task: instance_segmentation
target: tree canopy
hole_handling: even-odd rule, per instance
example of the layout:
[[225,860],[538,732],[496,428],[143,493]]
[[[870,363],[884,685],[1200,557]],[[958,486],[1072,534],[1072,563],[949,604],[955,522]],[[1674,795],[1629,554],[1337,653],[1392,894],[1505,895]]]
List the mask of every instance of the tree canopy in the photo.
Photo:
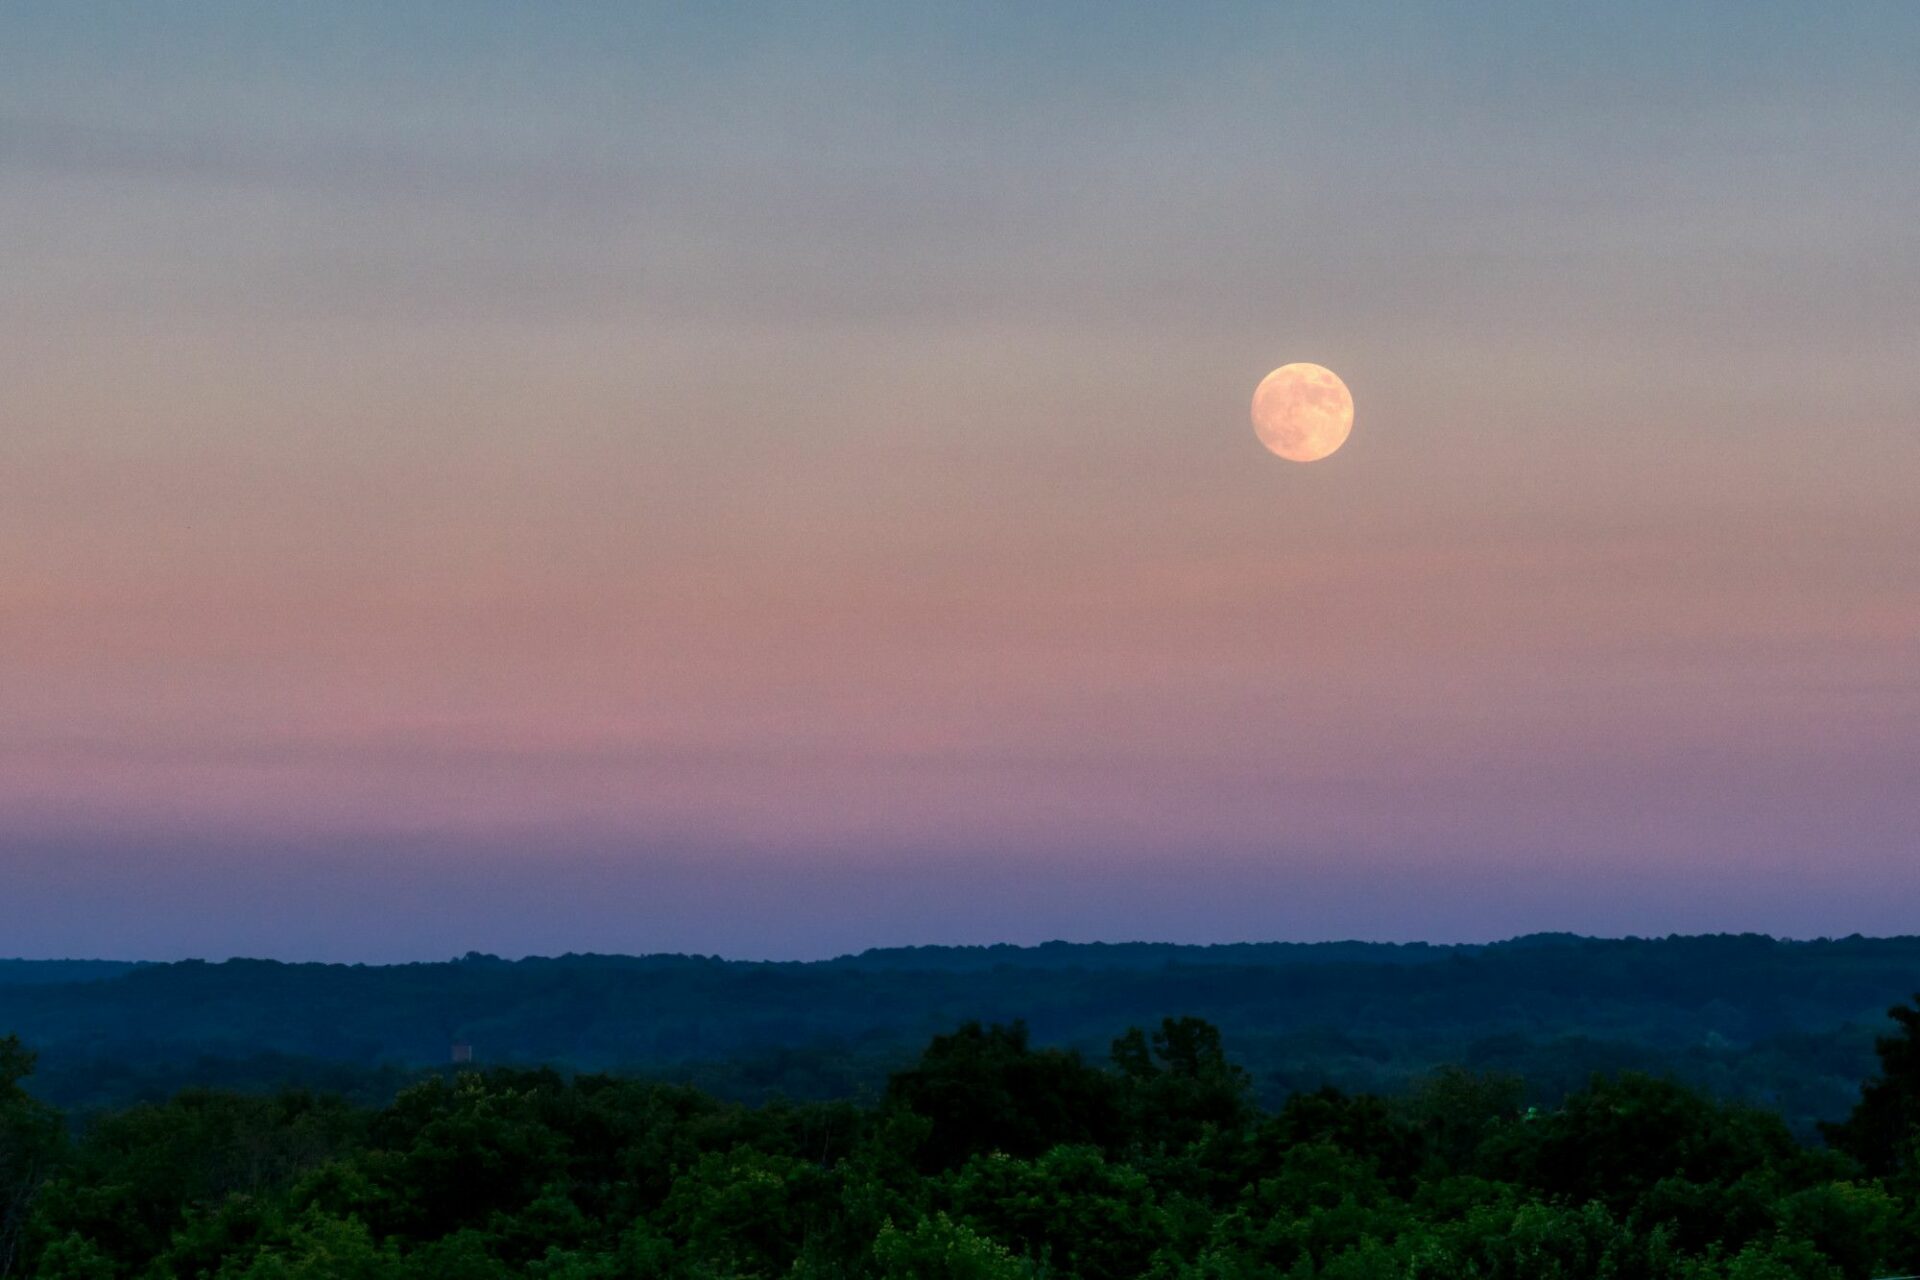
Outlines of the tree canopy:
[[1263,1108],[1213,1024],[1188,1016],[1122,1032],[1104,1062],[1034,1043],[1023,1025],[967,1023],[934,1039],[873,1101],[741,1104],[686,1086],[605,1074],[500,1067],[429,1078],[376,1107],[299,1089],[252,1095],[196,1088],[67,1124],[23,1087],[35,1062],[17,1038],[0,1039],[0,1276],[246,1280],[540,1277],[569,1280],[830,1277],[881,1280],[1249,1280],[1272,1278],[1852,1280],[1920,1270],[1920,1120],[1912,1106],[1918,1009],[1902,1005],[1879,1049],[1880,1070],[1826,1147],[1800,1141],[1777,1114],[1638,1073],[1599,1076],[1552,1107],[1527,1105],[1522,1081],[1453,1067],[1395,1099],[1320,1087]]

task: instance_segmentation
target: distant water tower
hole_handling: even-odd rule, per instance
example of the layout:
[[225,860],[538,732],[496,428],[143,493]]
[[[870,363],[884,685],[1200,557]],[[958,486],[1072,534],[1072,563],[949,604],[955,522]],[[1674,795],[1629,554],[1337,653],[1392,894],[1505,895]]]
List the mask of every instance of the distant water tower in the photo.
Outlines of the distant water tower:
[[451,1045],[450,1054],[450,1059],[453,1064],[470,1064],[473,1059],[473,1049],[471,1044],[466,1042],[456,1042]]

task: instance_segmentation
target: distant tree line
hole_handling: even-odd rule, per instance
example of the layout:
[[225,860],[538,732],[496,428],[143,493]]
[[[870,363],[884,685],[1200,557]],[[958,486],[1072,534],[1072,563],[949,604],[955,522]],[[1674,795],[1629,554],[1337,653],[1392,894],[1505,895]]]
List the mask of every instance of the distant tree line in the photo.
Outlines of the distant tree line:
[[41,1054],[33,1091],[69,1112],[114,1109],[200,1084],[253,1092],[289,1083],[379,1106],[448,1058],[452,1043],[471,1043],[477,1063],[644,1076],[688,1084],[732,1101],[877,1097],[933,1036],[968,1020],[1028,1024],[1033,1042],[1103,1060],[1112,1031],[1179,1009],[1220,1027],[1263,1107],[1323,1087],[1399,1096],[1446,1063],[1525,1079],[1528,1105],[1554,1106],[1597,1072],[1669,1075],[1720,1099],[1778,1111],[1798,1136],[1815,1137],[1817,1121],[1846,1113],[1874,1064],[1873,1039],[1884,1009],[1909,994],[1920,967],[1920,938],[1792,942],[1751,935],[1610,940],[1544,935],[1491,945],[1263,944],[1203,947],[1148,944],[891,949],[819,963],[755,964],[692,956],[576,956],[508,961],[476,954],[448,963],[360,966],[238,961],[134,965],[0,961],[0,1029],[16,1031]]
[[843,1278],[851,1280],[1200,1280],[1421,1278],[1425,1280],[1852,1280],[1920,1270],[1920,1007],[1900,1005],[1850,1117],[1827,1127],[1826,1145],[1799,1140],[1777,1114],[1637,1073],[1598,1077],[1549,1108],[1528,1104],[1523,1082],[1497,1073],[1441,1068],[1398,1099],[1316,1087],[1264,1108],[1213,1024],[1188,1016],[1119,1035],[1099,1064],[1073,1049],[1036,1046],[1025,1025],[967,1023],[934,1039],[869,1102],[734,1104],[692,1087],[608,1075],[507,1068],[431,1076],[376,1107],[305,1089],[266,1094],[196,1089],[72,1122],[24,1088],[35,1063],[16,1036],[0,1040],[0,1276],[247,1280],[373,1280]]

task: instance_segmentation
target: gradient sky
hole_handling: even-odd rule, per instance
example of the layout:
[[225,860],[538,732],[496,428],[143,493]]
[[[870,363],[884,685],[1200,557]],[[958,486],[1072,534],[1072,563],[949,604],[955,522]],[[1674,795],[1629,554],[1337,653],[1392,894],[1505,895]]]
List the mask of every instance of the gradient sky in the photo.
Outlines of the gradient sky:
[[[110,4],[15,0],[0,9],[0,954],[386,959],[595,949],[808,957],[885,943],[1048,939],[1488,938],[1533,930],[1911,932],[1920,899],[1920,5],[1179,4]],[[1268,456],[1246,420],[1258,378],[1293,359],[1328,364],[1353,388],[1358,425],[1338,456],[1304,468]]]

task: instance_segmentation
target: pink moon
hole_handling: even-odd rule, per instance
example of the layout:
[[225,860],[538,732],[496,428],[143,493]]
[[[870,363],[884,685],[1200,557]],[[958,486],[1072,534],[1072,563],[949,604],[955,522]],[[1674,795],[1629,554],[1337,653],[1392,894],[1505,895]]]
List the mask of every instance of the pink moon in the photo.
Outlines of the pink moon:
[[1343,381],[1330,370],[1313,363],[1290,363],[1272,371],[1260,382],[1253,396],[1251,418],[1261,444],[1278,456],[1296,462],[1313,462],[1329,456],[1341,447],[1351,431],[1354,414],[1352,396]]

